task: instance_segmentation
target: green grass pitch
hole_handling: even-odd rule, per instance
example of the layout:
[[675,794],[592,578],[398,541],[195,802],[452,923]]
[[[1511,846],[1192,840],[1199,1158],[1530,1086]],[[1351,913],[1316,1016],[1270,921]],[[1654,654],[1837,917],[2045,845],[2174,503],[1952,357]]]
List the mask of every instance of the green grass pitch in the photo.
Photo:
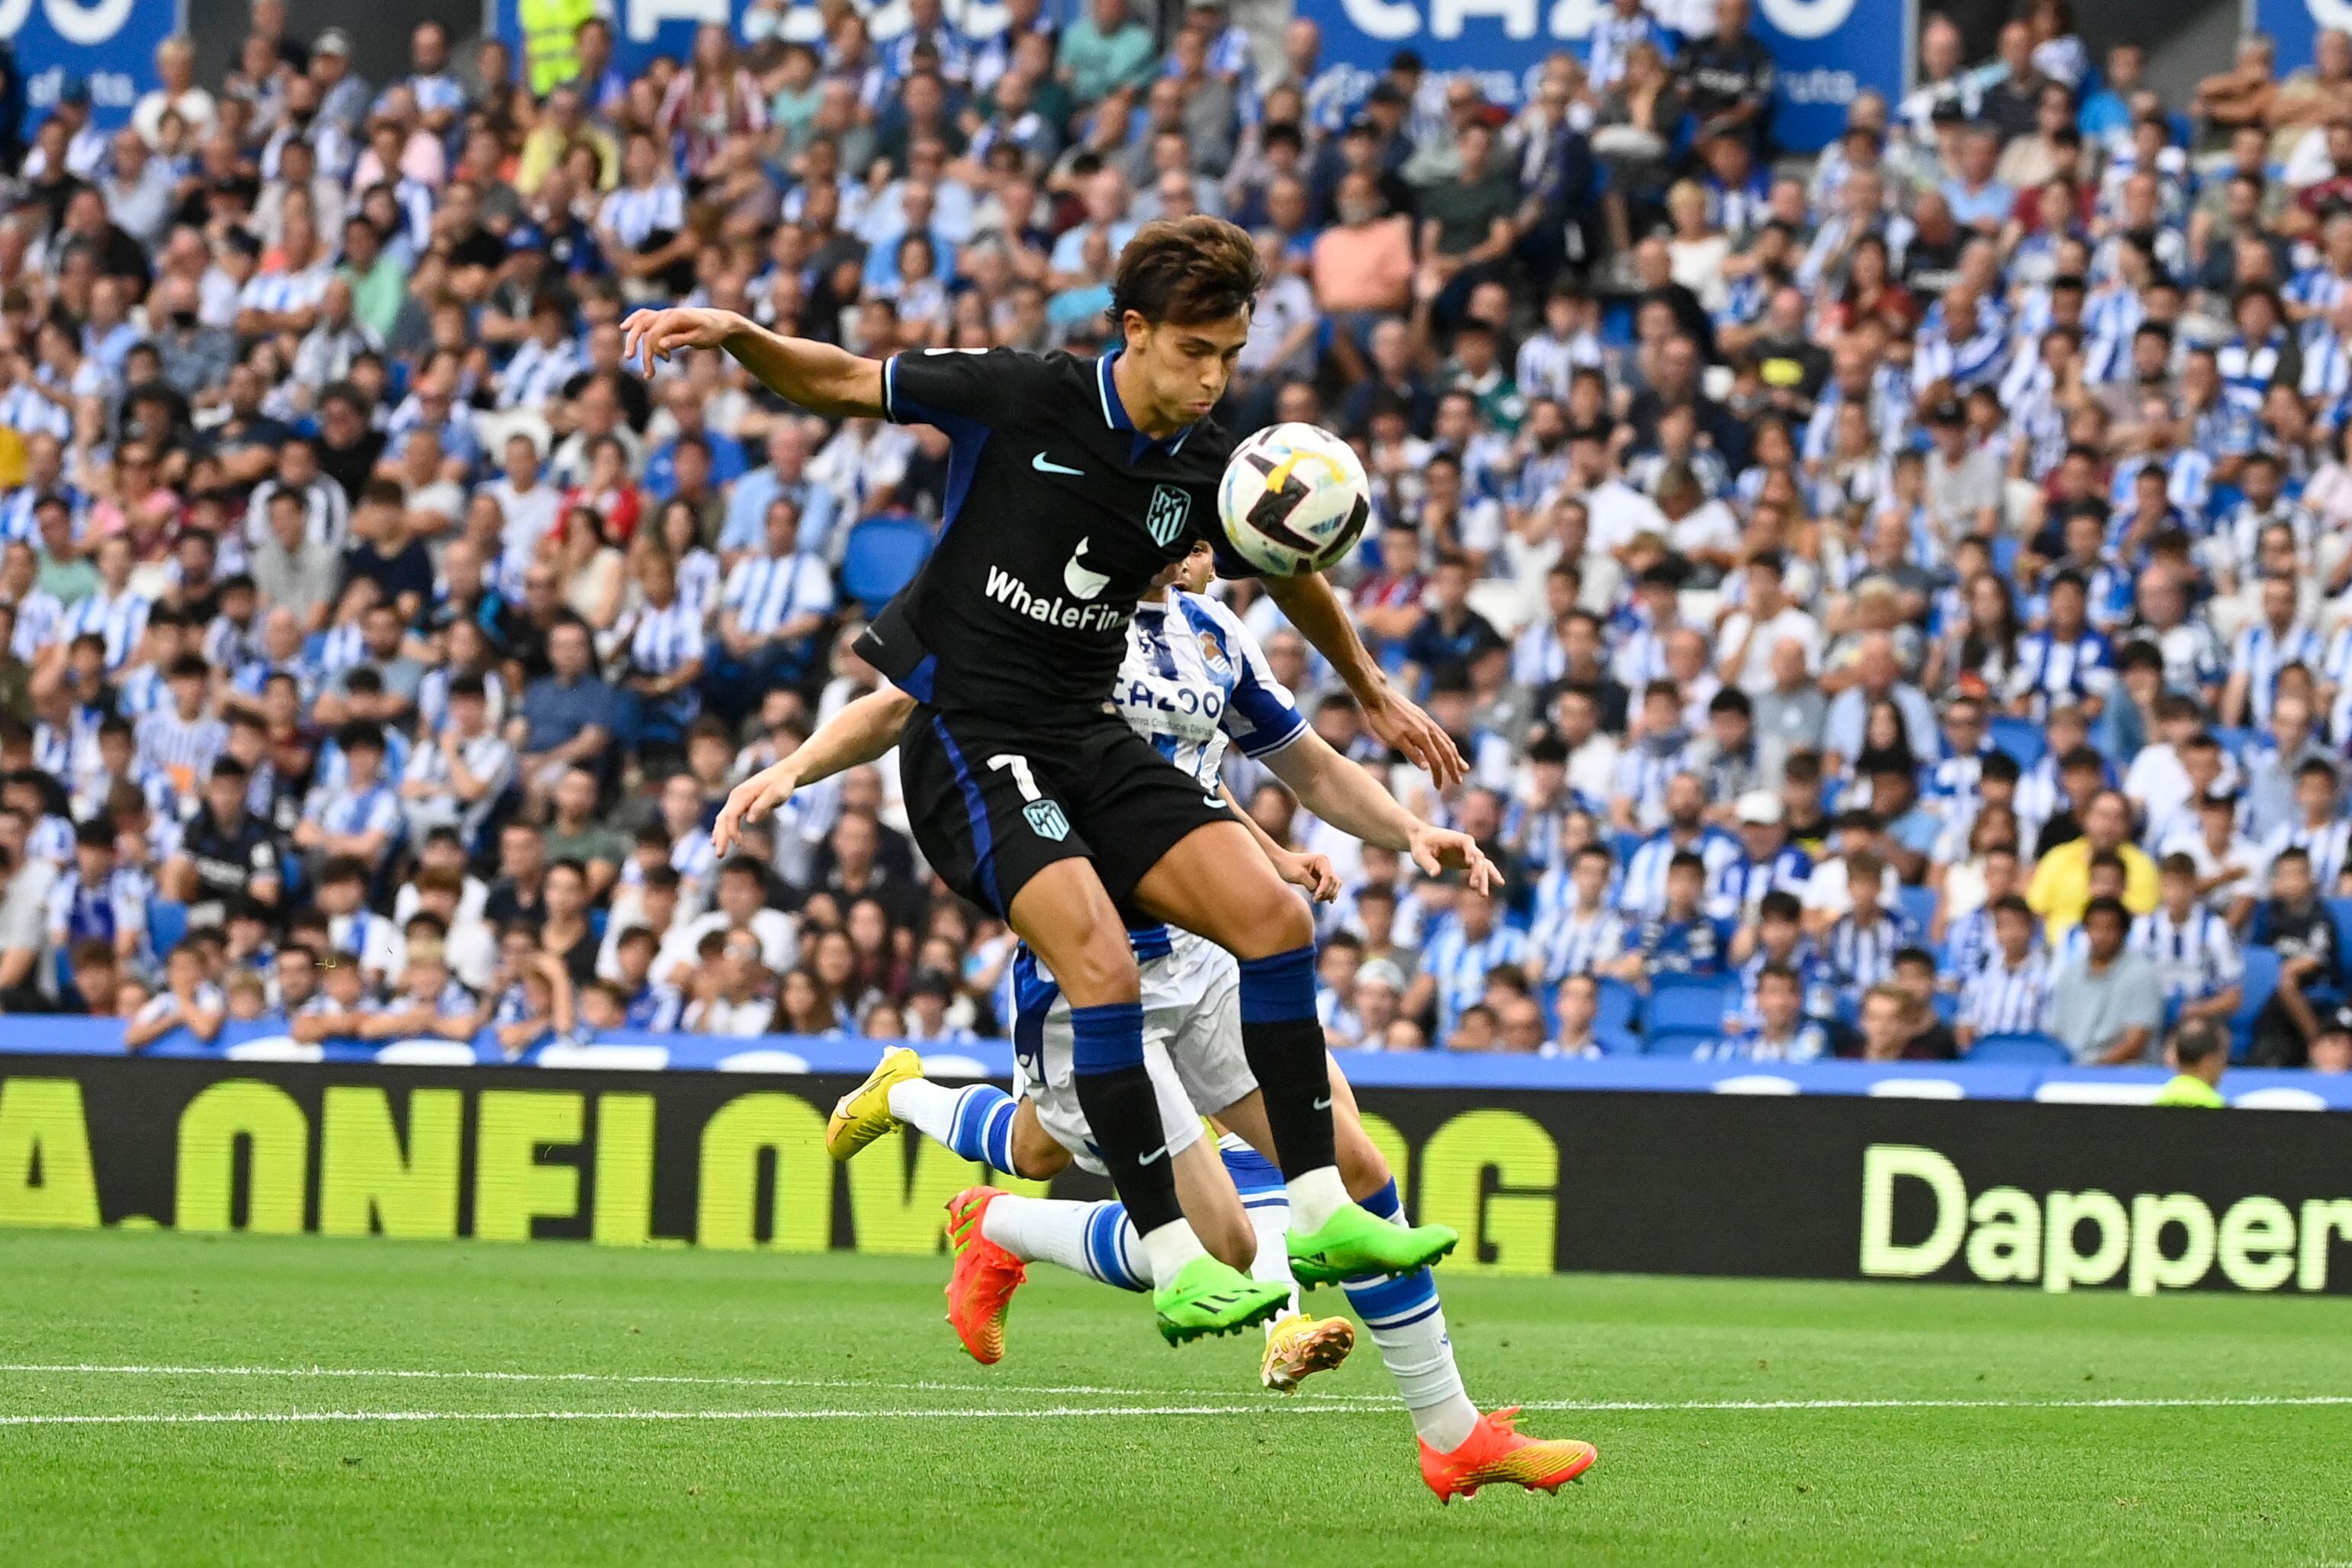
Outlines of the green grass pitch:
[[2290,1563],[2352,1560],[2352,1301],[2173,1297],[1603,1277],[1501,1279],[1441,1270],[1463,1370],[1482,1405],[1525,1402],[1527,1429],[1595,1440],[1601,1463],[1555,1498],[1496,1489],[1441,1510],[1417,1479],[1412,1439],[1371,1346],[1290,1401],[1255,1388],[1255,1339],[1163,1348],[1140,1301],[1040,1268],[1014,1306],[1007,1361],[986,1370],[965,1359],[940,1317],[940,1260],[138,1234],[7,1234],[0,1251],[0,1563]]

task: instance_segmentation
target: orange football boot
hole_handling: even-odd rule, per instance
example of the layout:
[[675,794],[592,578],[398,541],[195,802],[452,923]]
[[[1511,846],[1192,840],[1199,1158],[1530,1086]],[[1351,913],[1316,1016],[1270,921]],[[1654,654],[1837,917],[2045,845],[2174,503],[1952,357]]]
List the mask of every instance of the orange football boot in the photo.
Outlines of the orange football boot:
[[989,1204],[1004,1194],[1001,1190],[983,1185],[964,1190],[947,1202],[947,1232],[955,1259],[947,1290],[948,1318],[967,1351],[980,1363],[992,1365],[1001,1360],[1004,1350],[1004,1324],[1013,1293],[1025,1282],[1025,1267],[1017,1258],[982,1235],[982,1217]]
[[1509,1483],[1550,1493],[1588,1468],[1597,1459],[1597,1450],[1590,1443],[1570,1439],[1534,1439],[1517,1433],[1513,1426],[1519,1409],[1514,1405],[1483,1415],[1468,1437],[1452,1452],[1441,1452],[1423,1441],[1419,1446],[1423,1477],[1443,1504],[1458,1495],[1466,1497],[1490,1483]]

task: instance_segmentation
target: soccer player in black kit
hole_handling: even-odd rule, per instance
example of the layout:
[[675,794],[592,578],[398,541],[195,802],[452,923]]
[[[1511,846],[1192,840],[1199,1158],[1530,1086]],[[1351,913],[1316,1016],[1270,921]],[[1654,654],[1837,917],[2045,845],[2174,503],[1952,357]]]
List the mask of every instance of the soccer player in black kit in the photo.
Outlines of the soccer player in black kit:
[[[1261,1087],[1294,1214],[1289,1252],[1302,1282],[1407,1272],[1441,1258],[1456,1241],[1449,1227],[1392,1226],[1352,1203],[1335,1165],[1328,1064],[1315,1009],[1313,920],[1229,809],[1134,733],[1108,701],[1137,600],[1160,572],[1205,537],[1231,567],[1214,502],[1233,439],[1209,418],[1246,337],[1262,272],[1248,235],[1223,220],[1198,216],[1147,223],[1121,251],[1113,283],[1114,350],[1098,360],[1000,350],[908,352],[877,363],[825,344],[778,336],[729,311],[682,308],[639,313],[626,323],[625,353],[647,365],[685,349],[723,349],[789,401],[827,417],[876,416],[939,427],[952,443],[945,512],[935,552],[860,640],[859,652],[919,704],[898,739],[908,817],[925,858],[955,891],[1006,919],[1060,983],[1071,1005],[1076,1087],[1107,1167],[1145,1243],[1161,1331],[1172,1341],[1244,1327],[1277,1310],[1286,1294],[1211,1258],[1181,1217],[1155,1095],[1145,1068],[1139,974],[1127,928],[1171,922],[1224,946],[1239,960],[1243,1048]],[[1269,595],[1343,676],[1380,736],[1447,784],[1464,766],[1444,731],[1387,683],[1327,582],[1309,574],[1266,581]],[[730,838],[748,792],[740,789],[716,831]]]

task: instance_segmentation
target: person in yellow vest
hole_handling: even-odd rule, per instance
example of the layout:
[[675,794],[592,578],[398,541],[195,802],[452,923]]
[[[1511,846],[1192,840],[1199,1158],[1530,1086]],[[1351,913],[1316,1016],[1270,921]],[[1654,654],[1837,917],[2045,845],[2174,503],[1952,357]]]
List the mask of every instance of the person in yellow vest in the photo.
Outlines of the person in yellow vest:
[[554,87],[572,79],[581,68],[577,49],[577,31],[584,22],[599,14],[596,0],[518,0],[520,23],[523,36],[530,86],[534,97],[542,97]]
[[2229,1062],[2230,1037],[2226,1029],[2215,1020],[2200,1018],[2189,1021],[2177,1027],[2168,1047],[2168,1059],[2176,1075],[2161,1088],[2152,1103],[2159,1106],[2220,1109],[2226,1104],[2216,1087]]
[[2025,893],[2030,907],[2045,920],[2047,938],[2054,947],[2063,942],[2068,931],[2079,923],[2090,898],[2090,864],[2094,856],[2111,849],[2122,859],[2126,878],[2121,901],[2134,917],[2152,911],[2159,900],[2159,880],[2155,862],[2128,839],[2131,825],[2128,803],[2119,790],[2103,789],[2095,796],[2081,816],[2084,835],[2042,855]]

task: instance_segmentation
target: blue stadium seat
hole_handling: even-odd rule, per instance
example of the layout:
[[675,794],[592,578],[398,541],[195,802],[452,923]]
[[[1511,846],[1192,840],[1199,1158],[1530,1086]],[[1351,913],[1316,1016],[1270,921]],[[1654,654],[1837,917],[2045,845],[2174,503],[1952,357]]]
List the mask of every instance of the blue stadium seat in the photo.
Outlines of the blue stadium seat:
[[1979,1039],[1965,1056],[1966,1061],[2026,1066],[2066,1066],[2072,1063],[2071,1054],[2062,1043],[2044,1035],[1991,1035]]
[[1717,1029],[1709,1031],[1673,1030],[1650,1034],[1643,1038],[1644,1054],[1664,1057],[1690,1058],[1702,1046],[1722,1038],[1721,1031]]
[[1688,1031],[1712,1037],[1723,1034],[1725,1016],[1738,1000],[1738,987],[1711,981],[1667,984],[1668,976],[1655,976],[1655,985],[1644,1019],[1644,1033],[1653,1038],[1662,1034]]
[[157,899],[149,903],[147,910],[148,934],[153,951],[160,958],[180,945],[186,938],[189,921],[187,905],[174,900]]
[[1641,1001],[1640,993],[1624,981],[1605,977],[1597,980],[1596,1029],[1630,1031],[1634,1028]]
[[1990,724],[1990,737],[1996,747],[2009,754],[2018,762],[2021,769],[2030,769],[2040,761],[2046,750],[2046,736],[2041,726],[2031,721],[2007,716],[1994,716]]
[[[2240,1004],[2230,1017],[2232,1061],[2242,1061],[2248,1057],[2252,1042],[2255,1019],[2276,988],[2281,967],[2280,955],[2273,947],[2248,944],[2241,951],[2244,966]],[[2337,910],[2335,914],[2340,928],[2347,916]],[[2331,907],[2352,900],[2331,900]]]
[[839,574],[845,594],[872,611],[877,609],[908,583],[929,553],[933,542],[930,528],[913,518],[886,515],[869,518],[855,525],[847,538]]
[[1925,942],[1938,902],[1934,889],[1905,885],[1898,888],[1897,905],[1900,912],[1917,928],[1918,939]]
[[2347,936],[2352,936],[2352,897],[2331,897],[2324,900],[2329,911],[2339,935],[2339,940]]

